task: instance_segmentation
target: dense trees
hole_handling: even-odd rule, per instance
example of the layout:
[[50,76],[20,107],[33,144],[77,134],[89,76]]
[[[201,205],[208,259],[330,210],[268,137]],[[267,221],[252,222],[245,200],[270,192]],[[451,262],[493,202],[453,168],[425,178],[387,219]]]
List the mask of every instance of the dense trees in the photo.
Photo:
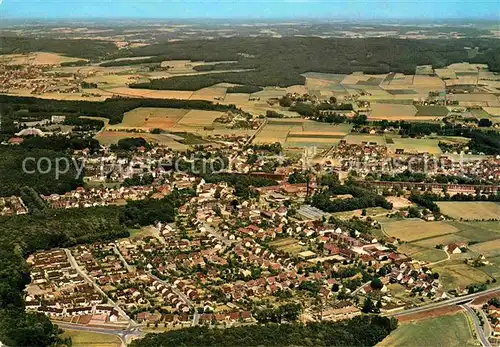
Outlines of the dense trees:
[[0,54],[22,53],[35,52],[51,52],[60,53],[68,56],[95,59],[101,58],[109,55],[109,54],[118,52],[118,48],[111,42],[86,39],[74,39],[69,40],[45,38],[33,38],[11,37],[0,37]]
[[[372,207],[382,207],[388,209],[392,209],[392,204],[387,201],[383,196],[378,195],[372,191],[351,185],[345,185],[331,184],[327,189],[316,194],[312,198],[312,205],[326,212],[336,212],[347,211]],[[343,198],[332,198],[332,196],[339,195],[343,195],[348,193],[354,197],[345,199]]]
[[[431,64],[436,68],[443,67],[452,63],[466,61],[487,63],[493,71],[500,71],[500,44],[493,39],[427,40],[408,40],[388,38],[351,39],[333,38],[325,39],[313,37],[257,38],[245,38],[239,37],[204,41],[192,40],[155,44],[120,52],[120,56],[154,56],[135,63],[152,63],[174,59],[183,59],[213,61],[238,61],[234,64],[222,63],[212,65],[214,70],[249,69],[249,71],[235,73],[231,72],[193,76],[182,76],[158,80],[135,86],[157,89],[187,89],[196,86],[207,86],[222,82],[261,86],[288,86],[296,84],[304,84],[305,79],[301,74],[308,71],[332,73],[351,73],[357,71],[374,74],[379,73],[398,72],[413,74],[417,65]],[[471,59],[464,47],[479,47],[480,54]],[[131,61],[119,61],[106,64],[120,65],[128,65]]]
[[[11,148],[13,147],[0,146],[0,176],[2,180],[0,186],[0,196],[19,195],[21,188],[26,186],[33,188],[40,193],[46,195],[53,193],[62,193],[70,191],[83,184],[83,173],[79,173],[75,163],[64,153],[50,150],[40,149],[26,149],[22,147]],[[57,174],[57,165],[59,165],[60,170]],[[62,171],[67,168],[67,172]],[[65,166],[69,163],[69,167]]]
[[165,197],[160,200],[150,199],[135,201],[130,201],[121,209],[119,217],[120,222],[130,227],[150,225],[156,221],[167,222],[169,223],[174,221],[175,212],[174,207],[174,203],[170,197]]
[[112,98],[101,102],[57,100],[42,99],[31,97],[21,97],[4,95],[0,95],[0,111],[2,114],[2,127],[0,133],[7,131],[13,132],[12,121],[20,119],[19,111],[22,110],[24,117],[28,117],[35,120],[48,119],[53,115],[78,116],[91,116],[108,118],[111,124],[121,123],[124,113],[138,107],[153,107],[180,108],[223,111],[234,110],[235,105],[227,105],[215,104],[209,101],[199,100],[157,99]]
[[203,327],[190,328],[159,334],[148,334],[143,340],[137,340],[132,343],[132,347],[205,346],[335,346],[374,346],[398,326],[396,319],[376,316],[360,316],[348,321],[311,323],[306,325],[298,324],[283,324],[255,325],[229,328],[225,329],[210,329]]
[[227,88],[226,92],[229,93],[249,93],[249,94],[258,92],[263,90],[263,88],[258,86],[248,85],[244,85],[240,86],[235,86]]
[[30,282],[29,271],[24,259],[26,255],[40,249],[72,246],[79,243],[86,243],[127,236],[128,232],[124,226],[119,223],[118,214],[119,208],[110,207],[102,208],[97,208],[62,210],[53,210],[47,209],[37,214],[6,217],[0,217],[0,242],[2,246],[0,250],[0,341],[10,346],[29,347],[44,347],[53,345],[58,339],[58,329],[42,314],[24,312],[23,288]]

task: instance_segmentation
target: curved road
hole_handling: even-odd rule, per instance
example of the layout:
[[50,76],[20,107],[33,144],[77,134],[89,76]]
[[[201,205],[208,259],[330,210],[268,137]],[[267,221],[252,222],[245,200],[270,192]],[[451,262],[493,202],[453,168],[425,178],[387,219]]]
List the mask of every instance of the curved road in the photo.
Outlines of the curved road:
[[420,307],[413,308],[392,313],[385,314],[385,316],[399,317],[411,314],[423,312],[452,305],[464,304],[476,298],[483,296],[487,294],[496,293],[500,293],[500,287],[496,287],[487,290],[472,294],[465,295],[460,297],[453,298]]
[[483,347],[491,347],[491,345],[488,340],[488,339],[485,335],[484,331],[478,318],[476,314],[472,308],[466,304],[462,305],[459,306],[463,308],[464,308],[469,316],[471,317],[474,323],[476,332],[480,342]]

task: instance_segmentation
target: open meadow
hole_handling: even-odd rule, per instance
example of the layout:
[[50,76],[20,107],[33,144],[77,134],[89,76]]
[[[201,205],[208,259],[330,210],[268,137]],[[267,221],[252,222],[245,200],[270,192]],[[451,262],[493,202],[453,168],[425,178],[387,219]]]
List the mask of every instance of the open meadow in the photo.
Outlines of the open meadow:
[[473,346],[477,346],[477,342],[475,341],[471,324],[465,314],[461,312],[454,314],[431,318],[415,322],[411,322],[400,324],[400,326],[381,342],[376,346],[383,347],[401,346],[412,347],[440,347],[445,346],[450,347]]
[[368,119],[373,120],[379,120],[383,119],[394,120],[415,120],[417,109],[412,105],[387,104],[379,103],[372,103],[371,108],[372,110],[368,116]]
[[456,202],[447,201],[443,202],[436,202],[440,208],[442,213],[450,217],[455,219],[472,220],[483,220],[496,219],[500,218],[500,204],[493,202]]
[[479,268],[476,268],[463,263],[463,261],[459,259],[460,260],[454,260],[443,262],[431,268],[440,275],[440,282],[446,291],[458,289],[465,289],[468,285],[475,284],[481,284],[493,279],[491,277]]
[[449,234],[457,232],[458,229],[450,225],[443,222],[426,222],[420,219],[407,219],[401,221],[387,222],[382,224],[385,233],[390,236],[407,242]]
[[64,338],[71,338],[72,344],[71,346],[76,347],[117,347],[121,346],[121,342],[119,338],[113,335],[96,333],[83,331],[66,330],[62,336]]

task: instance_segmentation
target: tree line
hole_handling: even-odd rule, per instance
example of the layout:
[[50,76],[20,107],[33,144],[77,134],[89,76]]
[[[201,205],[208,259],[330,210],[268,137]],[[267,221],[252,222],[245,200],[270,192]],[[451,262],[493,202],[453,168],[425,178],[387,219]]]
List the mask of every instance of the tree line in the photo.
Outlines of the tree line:
[[252,325],[222,329],[202,327],[195,327],[157,334],[148,334],[142,339],[132,342],[132,347],[204,346],[373,346],[381,341],[397,327],[397,319],[377,316],[363,315],[352,319],[335,322],[317,322],[305,324],[278,324]]

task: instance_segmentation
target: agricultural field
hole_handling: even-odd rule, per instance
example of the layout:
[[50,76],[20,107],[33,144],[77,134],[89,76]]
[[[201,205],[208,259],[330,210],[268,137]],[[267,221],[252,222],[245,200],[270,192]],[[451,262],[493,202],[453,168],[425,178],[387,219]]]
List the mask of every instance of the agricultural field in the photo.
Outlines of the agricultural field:
[[348,124],[332,125],[299,118],[282,118],[280,119],[269,119],[268,122],[255,138],[254,143],[269,143],[280,142],[286,148],[299,147],[297,148],[311,147],[326,148],[338,143],[342,137],[346,135],[350,130],[352,126]]
[[190,147],[177,141],[171,136],[168,134],[156,134],[136,132],[116,131],[107,131],[105,130],[96,135],[96,139],[103,145],[108,146],[112,144],[116,144],[120,139],[134,137],[141,137],[147,140],[172,149],[180,151],[185,151]]
[[34,53],[18,54],[14,54],[0,55],[0,63],[10,65],[58,65],[65,62],[72,62],[87,59],[80,58],[68,57],[57,53],[39,52],[32,52]]
[[158,128],[167,130],[171,130],[177,123],[181,119],[189,112],[189,110],[183,109],[159,108],[145,107],[140,107],[125,113],[122,122],[117,125],[113,125],[109,127],[110,129],[133,128],[151,129]]
[[178,122],[175,128],[177,130],[193,127],[198,128],[196,127],[201,127],[210,126],[213,124],[214,120],[222,116],[223,112],[214,111],[198,110],[189,110]]
[[445,202],[437,202],[443,214],[455,219],[466,220],[483,220],[498,219],[500,215],[500,204],[493,202],[453,202],[447,201]]
[[417,109],[412,105],[389,104],[377,103],[372,103],[371,108],[372,109],[367,119],[374,120],[386,119],[391,120],[414,120],[417,112]]
[[408,153],[422,153],[426,152],[430,154],[441,154],[441,149],[439,148],[439,144],[440,140],[427,138],[417,139],[419,138],[409,138],[393,137],[392,140],[393,144],[389,144],[388,148],[393,151],[397,149],[402,149]]
[[72,341],[72,347],[117,347],[121,345],[121,341],[118,337],[113,335],[96,333],[83,331],[78,331],[66,330],[62,336],[64,338],[70,337]]
[[500,239],[500,222],[496,221],[486,222],[467,222],[451,221],[448,223],[460,229],[456,235],[463,237],[475,242],[484,242],[491,241],[496,239]]
[[294,256],[303,251],[307,250],[306,247],[300,245],[296,239],[289,237],[288,238],[280,239],[270,242],[270,246],[274,247],[280,251],[289,253]]
[[392,237],[408,242],[454,233],[458,231],[458,229],[450,225],[443,222],[426,222],[420,219],[406,219],[406,220],[382,223],[382,226],[386,234]]
[[458,228],[457,232],[441,236],[434,237],[416,241],[411,243],[411,245],[428,249],[435,249],[435,246],[440,244],[443,245],[447,245],[451,243],[468,242],[471,240],[459,235]]
[[414,259],[423,261],[431,263],[443,261],[443,260],[447,259],[447,256],[445,251],[438,249],[430,249],[412,254],[411,257]]
[[374,135],[354,134],[350,134],[346,136],[345,135],[344,141],[345,139],[348,144],[361,144],[362,142],[371,143],[375,143],[379,145],[385,145],[386,143],[385,137],[381,135]]
[[418,117],[429,117],[436,118],[443,117],[447,116],[448,112],[448,108],[447,108],[443,106],[428,106],[418,105],[417,107],[416,105],[417,112],[415,116]]
[[480,254],[483,255],[488,258],[491,257],[496,257],[500,255],[500,238],[495,240],[475,244],[471,246],[470,247],[471,250]]
[[417,347],[423,346],[430,347],[477,346],[478,344],[475,340],[471,324],[465,314],[461,312],[455,314],[442,316],[423,320],[415,322],[410,322],[402,324],[379,344],[376,345],[380,347],[400,346]]
[[440,275],[440,281],[446,291],[454,290],[458,288],[464,289],[471,284],[480,284],[492,279],[489,275],[482,271],[481,268],[475,268],[463,263],[461,259],[444,262],[437,265],[431,268]]

